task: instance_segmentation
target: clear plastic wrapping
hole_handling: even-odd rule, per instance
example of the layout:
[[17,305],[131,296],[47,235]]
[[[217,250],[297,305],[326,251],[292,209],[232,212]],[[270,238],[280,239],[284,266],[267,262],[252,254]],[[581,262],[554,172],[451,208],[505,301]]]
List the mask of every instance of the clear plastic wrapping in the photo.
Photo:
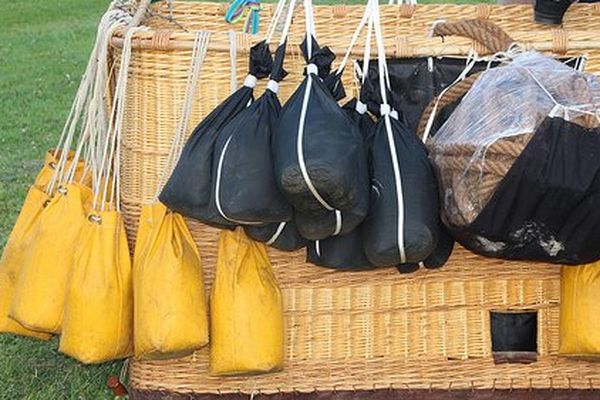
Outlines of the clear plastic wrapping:
[[598,126],[598,118],[591,115],[600,108],[600,84],[597,77],[579,72],[560,62],[536,52],[528,52],[517,56],[509,65],[489,70],[482,74],[446,122],[438,131],[430,143],[430,156],[438,171],[445,219],[449,225],[459,227],[471,224],[490,200],[498,185],[526,146],[538,127],[546,117],[556,115],[585,126]]

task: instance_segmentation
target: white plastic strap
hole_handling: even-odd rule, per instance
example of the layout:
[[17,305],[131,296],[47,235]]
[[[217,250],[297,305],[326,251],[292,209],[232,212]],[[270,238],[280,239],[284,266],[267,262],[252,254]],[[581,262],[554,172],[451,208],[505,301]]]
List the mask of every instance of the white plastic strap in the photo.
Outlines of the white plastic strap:
[[313,45],[312,41],[313,37],[316,41],[316,33],[314,27],[314,19],[312,7],[312,0],[304,0],[303,2],[305,10],[305,28],[307,40],[307,55],[309,60],[312,56],[313,52],[312,44]]
[[245,79],[244,83],[244,87],[245,86],[249,88],[255,88],[258,80],[257,79],[254,75],[250,74],[248,74]]
[[342,229],[343,224],[342,217],[342,212],[336,209],[334,212],[336,221],[336,225],[335,230],[333,234],[333,236],[335,236],[339,235]]
[[[382,115],[386,128],[387,137],[392,164],[396,189],[397,205],[397,243],[400,263],[406,263],[406,256],[404,244],[404,225],[405,221],[404,214],[403,190],[398,157],[396,150],[395,141],[391,125],[390,115],[387,113]],[[384,44],[381,29],[379,11],[379,5],[377,0],[370,0],[370,6],[372,7],[373,21],[378,52],[378,62],[380,87],[382,102],[382,108],[387,105],[389,107],[387,100],[386,85],[386,81],[385,76],[387,73]]]
[[266,245],[272,245],[280,236],[285,228],[287,224],[287,222],[282,222],[278,225],[277,229],[273,235],[266,243]]
[[291,27],[292,22],[296,4],[296,0],[290,0],[290,2],[288,6],[289,8],[288,9],[286,18],[283,30],[280,38],[279,45],[282,45],[287,39],[290,27]]
[[[335,209],[325,201],[315,188],[311,180],[306,167],[303,149],[303,141],[306,117],[310,95],[313,83],[313,75],[309,72],[306,77],[307,81],[307,84],[305,89],[298,127],[297,144],[297,155],[300,169],[305,183],[315,199],[326,209],[330,211]],[[309,67],[313,64],[309,64]]]
[[528,74],[544,92],[548,97],[555,105],[551,113],[556,113],[560,110],[562,110],[565,119],[569,122],[570,118],[569,111],[582,114],[589,115],[595,117],[600,121],[600,111],[595,108],[593,104],[568,105],[564,105],[558,102],[555,98],[549,91],[533,73],[531,70],[525,67],[521,68],[528,73]]
[[285,7],[285,0],[279,0],[276,7],[275,11],[267,29],[267,33],[265,39],[266,43],[270,43],[274,34],[280,19],[282,13]]
[[358,113],[362,115],[366,113],[367,109],[367,105],[363,103],[359,100],[357,98],[357,100],[355,108]]
[[312,64],[308,64],[306,68],[307,74],[313,74],[317,76],[318,76],[318,67],[314,64],[310,63]]
[[222,207],[221,200],[221,195],[220,188],[221,190],[222,170],[225,157],[230,143],[234,135],[231,135],[227,140],[219,157],[217,168],[217,172],[215,182],[215,203],[217,210],[222,217],[227,220],[234,223],[244,225],[259,225],[263,223],[259,222],[238,220],[230,217],[226,215]]
[[341,62],[336,71],[336,75],[337,74],[341,73],[345,67],[351,54],[351,52],[359,38],[361,32],[364,27],[370,19],[370,11],[369,7],[365,7],[365,10],[363,16],[360,21],[351,38],[349,45],[343,58]]
[[279,88],[279,84],[278,82],[273,80],[269,80],[267,84],[266,89],[267,89],[276,94],[278,93]]

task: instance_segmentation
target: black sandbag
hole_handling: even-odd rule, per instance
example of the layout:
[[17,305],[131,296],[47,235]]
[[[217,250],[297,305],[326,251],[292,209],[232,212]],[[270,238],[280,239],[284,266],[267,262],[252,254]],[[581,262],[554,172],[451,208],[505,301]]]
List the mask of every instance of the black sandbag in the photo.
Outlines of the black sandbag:
[[[437,245],[439,238],[439,203],[436,180],[423,143],[401,122],[393,118],[381,117],[376,126],[371,148],[371,209],[362,226],[366,253],[370,262],[377,266],[395,265],[421,262],[431,255]],[[386,120],[389,121],[391,132],[386,129]],[[394,155],[398,163],[395,169],[393,161]],[[396,172],[400,177],[400,183],[396,179]],[[404,249],[404,258],[401,253],[402,244]],[[398,191],[403,195],[399,200]],[[396,154],[391,154],[394,149]]]
[[238,113],[218,134],[218,138],[214,146],[212,190],[210,203],[202,221],[209,224],[222,224],[226,222],[241,224],[254,224],[261,225],[292,220],[292,208],[278,188],[275,179],[271,154],[271,136],[276,126],[281,109],[281,105],[277,96],[278,84],[287,74],[283,67],[284,58],[286,47],[284,43],[277,49],[268,87],[261,97],[249,106]]
[[[361,206],[354,208],[351,212],[342,212],[342,227],[339,234],[332,236],[335,232],[336,224],[335,215],[324,213],[320,217],[312,218],[308,224],[302,224],[302,214],[297,218],[299,229],[304,236],[309,238],[316,237],[307,247],[308,251],[307,255],[308,261],[320,266],[342,269],[357,269],[373,267],[367,259],[363,249],[362,234],[359,225],[368,212],[368,195],[366,191]],[[363,137],[366,149],[373,132],[374,122],[366,111],[366,107],[357,106],[358,100],[352,99],[344,105],[343,109],[359,128],[360,133]]]
[[462,245],[479,254],[507,259],[543,261],[552,263],[573,265],[590,263],[600,259],[600,139],[600,128],[588,129],[563,119],[547,117],[540,125],[532,138],[501,181],[492,197],[472,223],[464,228],[449,227],[453,234]]
[[274,248],[285,251],[292,251],[301,249],[307,245],[307,240],[300,235],[293,221],[286,222],[270,224],[266,226],[245,226],[244,228],[247,235],[254,240],[265,243]]
[[[360,158],[364,156],[364,149],[360,135],[356,126],[341,109],[322,79],[329,75],[333,54],[328,48],[319,48],[313,38],[314,53],[309,62],[306,78],[284,106],[281,115],[278,127],[273,137],[273,151],[275,175],[281,191],[297,210],[303,212],[318,212],[324,209],[348,210],[357,205],[363,188],[357,178],[360,174],[361,163]],[[299,128],[304,98],[308,90],[309,98],[304,126]],[[312,183],[317,195],[321,197],[321,202],[310,189],[307,179]],[[306,49],[306,39],[301,48]]]
[[341,235],[332,237],[322,240],[309,242],[307,249],[307,261],[316,265],[329,268],[340,269],[368,269],[374,267],[368,260],[363,248],[363,243],[362,232],[357,229],[346,235]]
[[440,228],[438,242],[436,247],[430,255],[425,259],[423,263],[426,268],[430,269],[434,269],[442,267],[446,263],[450,257],[454,248],[455,241],[446,228],[442,224],[440,220]]
[[[212,170],[212,158],[214,146],[218,133],[235,115],[248,106],[253,98],[253,87],[244,85],[225,100],[206,117],[194,130],[186,143],[176,166],[161,192],[159,198],[167,207],[186,216],[201,219],[203,210],[209,202],[211,194]],[[249,74],[257,79],[267,77],[272,67],[273,61],[266,41],[262,41],[252,47],[250,53]]]

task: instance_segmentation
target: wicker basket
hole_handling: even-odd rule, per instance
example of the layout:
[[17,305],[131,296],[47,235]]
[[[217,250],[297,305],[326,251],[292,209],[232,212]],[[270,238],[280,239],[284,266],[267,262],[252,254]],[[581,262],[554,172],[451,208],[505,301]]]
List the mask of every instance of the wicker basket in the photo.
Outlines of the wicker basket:
[[[247,398],[252,395],[299,398],[330,397],[365,398],[449,398],[464,390],[463,398],[490,396],[490,391],[536,389],[560,398],[576,398],[569,390],[582,389],[577,398],[600,396],[589,389],[600,387],[600,365],[558,357],[559,267],[543,264],[531,264],[481,258],[458,247],[449,263],[441,270],[400,276],[394,268],[349,273],[326,270],[306,263],[304,252],[286,253],[270,250],[270,256],[283,293],[287,339],[286,360],[283,372],[251,377],[214,378],[207,375],[207,348],[182,360],[131,362],[131,386],[134,398],[211,398],[217,394],[229,398]],[[175,25],[158,16],[145,21],[152,30],[136,33],[128,88],[122,160],[122,202],[131,241],[134,237],[141,204],[151,201],[181,112],[194,34],[183,30],[205,29],[213,31],[209,51],[201,73],[199,99],[195,102],[191,124],[195,124],[231,92],[231,79],[241,82],[246,73],[247,49],[253,38],[240,34],[231,37],[223,20],[224,7],[218,4],[174,2]],[[568,12],[563,30],[532,24],[532,12],[529,6],[435,6],[382,6],[382,15],[387,49],[398,56],[466,54],[472,45],[471,40],[458,38],[432,39],[425,36],[435,19],[490,18],[527,46],[564,56],[589,55],[588,70],[600,72],[600,5],[574,5]],[[496,310],[533,310],[538,312],[537,362],[530,364],[494,364],[491,347],[490,312]],[[315,8],[317,32],[322,43],[341,53],[362,14],[362,6],[321,6]],[[291,32],[287,69],[291,72],[281,85],[281,99],[286,99],[302,78],[303,63],[294,45],[300,43],[303,27],[301,9]],[[218,231],[190,220],[190,226],[202,254],[207,284],[211,283],[216,263]],[[153,13],[168,14],[166,6],[158,4]],[[116,49],[122,44],[121,32],[112,39]]]

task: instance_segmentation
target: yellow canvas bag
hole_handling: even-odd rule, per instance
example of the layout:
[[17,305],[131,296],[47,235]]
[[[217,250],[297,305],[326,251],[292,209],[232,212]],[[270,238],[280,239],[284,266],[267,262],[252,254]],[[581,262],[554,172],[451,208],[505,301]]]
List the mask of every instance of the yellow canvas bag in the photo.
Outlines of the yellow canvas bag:
[[27,329],[9,317],[9,310],[16,288],[18,276],[20,274],[24,256],[32,237],[32,229],[46,202],[49,198],[45,192],[36,186],[32,186],[29,190],[14,226],[9,236],[0,261],[0,332],[22,335],[45,340],[49,339],[52,336],[46,333],[38,332]]
[[600,262],[590,264],[581,266],[563,266],[561,274],[561,289],[560,322],[559,326],[560,336],[559,354],[572,356],[589,357],[600,357],[600,320],[597,315],[600,307]]
[[86,219],[86,214],[89,209],[91,198],[91,189],[77,184],[67,184],[58,188],[54,196],[46,205],[37,219],[31,241],[27,248],[10,311],[10,317],[29,329],[52,333],[59,333],[69,278],[75,251],[79,244],[81,229]]
[[183,217],[176,213],[170,212],[161,202],[143,206],[140,220],[133,272],[134,302],[134,340],[135,356],[139,358],[152,359],[174,358],[188,355],[204,346],[208,343],[208,326],[206,296],[199,252]]
[[[61,155],[64,150],[57,150],[51,149],[46,152],[44,162],[44,166],[38,174],[33,185],[45,189],[50,183],[60,162]],[[83,184],[88,187],[90,184],[91,175],[86,173],[84,160],[78,158],[74,178],[74,182],[79,182],[84,178],[84,174],[86,174]],[[68,169],[72,167],[75,156],[75,151],[70,150],[67,156],[65,169]]]
[[250,374],[274,371],[282,368],[284,352],[284,331],[281,293],[278,286],[264,245],[250,240],[239,227],[234,232],[223,230],[220,235],[216,274],[211,293],[211,333],[210,372],[214,375],[227,375]]
[[114,211],[93,212],[86,222],[82,233],[78,251],[75,257],[66,303],[59,350],[83,363],[98,363],[130,356],[133,352],[132,340],[133,308],[131,278],[131,264],[129,250],[123,219],[119,212]]

